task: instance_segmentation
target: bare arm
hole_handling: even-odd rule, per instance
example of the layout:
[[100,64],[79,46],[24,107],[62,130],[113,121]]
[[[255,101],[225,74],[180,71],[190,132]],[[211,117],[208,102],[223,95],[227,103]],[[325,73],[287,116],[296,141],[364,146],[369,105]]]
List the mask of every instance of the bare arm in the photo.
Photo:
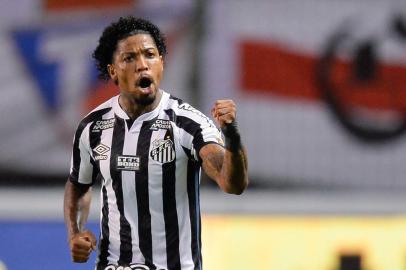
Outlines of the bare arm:
[[237,194],[241,194],[246,188],[248,184],[248,167],[247,156],[245,148],[242,146],[240,134],[239,134],[235,120],[236,114],[236,108],[235,103],[231,100],[218,100],[212,110],[213,117],[214,117],[225,135],[225,148],[219,145],[213,144],[209,144],[201,148],[200,153],[199,153],[202,160],[202,166],[207,175],[215,181],[217,182],[221,189],[228,193]]
[[81,189],[76,186],[70,181],[68,180],[65,186],[64,205],[64,217],[68,232],[69,239],[73,235],[79,233],[83,227],[87,219],[89,213],[90,203],[90,192],[88,195],[88,189]]
[[79,201],[78,210],[79,211],[78,216],[78,226],[80,231],[83,231],[87,222],[90,210],[90,207],[92,195],[91,192],[92,188],[90,187],[87,192],[83,195]]
[[233,194],[241,194],[246,188],[248,184],[247,162],[245,149],[241,148],[238,152],[232,152],[216,144],[209,144],[200,149],[200,155],[203,161],[202,166],[207,175],[216,182],[223,191]]
[[76,186],[69,180],[68,180],[65,186],[64,205],[64,217],[67,229],[70,248],[73,262],[86,262],[88,259],[91,251],[95,249],[96,239],[94,235],[89,231],[83,229],[89,213],[90,203],[90,188],[80,188]]

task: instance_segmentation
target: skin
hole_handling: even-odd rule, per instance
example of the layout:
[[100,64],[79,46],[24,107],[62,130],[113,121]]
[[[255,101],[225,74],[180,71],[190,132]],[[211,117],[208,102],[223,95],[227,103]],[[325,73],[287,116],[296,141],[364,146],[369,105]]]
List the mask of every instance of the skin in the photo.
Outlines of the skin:
[[[245,148],[242,147],[235,153],[216,144],[209,144],[201,148],[199,154],[202,160],[202,167],[205,172],[211,179],[215,181],[222,190],[227,193],[239,195],[245,190],[248,184],[248,171],[247,154]],[[231,100],[225,99],[227,100],[217,100],[214,105],[211,112],[214,119],[218,126],[222,129],[225,125],[233,123],[236,119],[236,114],[237,112],[235,103]]]
[[[113,62],[107,66],[111,78],[117,85],[120,91],[119,104],[131,119],[135,119],[141,115],[151,111],[159,104],[162,94],[159,88],[163,73],[164,65],[163,57],[159,53],[153,38],[147,34],[137,34],[119,41],[116,50],[113,55]],[[247,157],[246,151],[243,147],[234,153],[217,144],[208,144],[201,148],[199,154],[202,160],[202,167],[207,175],[216,182],[223,191],[233,194],[241,194],[246,188],[248,184]],[[91,231],[81,229],[85,222],[88,214],[90,199],[85,199],[91,194],[88,188],[81,189],[73,184],[68,180],[65,187],[64,206],[64,213],[72,259],[75,262],[86,262],[96,246],[96,238]],[[235,103],[231,100],[225,99],[216,101],[212,110],[213,117],[220,128],[235,121],[237,112]],[[148,88],[139,87],[139,79],[146,76],[152,83]]]
[[[152,37],[147,34],[138,34],[129,37],[118,42],[116,51],[113,56],[113,63],[107,66],[111,79],[116,82],[120,91],[120,95],[119,102],[124,111],[126,111],[130,118],[134,119],[142,114],[153,110],[159,104],[162,94],[159,90],[159,86],[162,78],[164,63],[163,59],[158,50]],[[148,77],[153,83],[147,88],[141,88],[138,84],[141,77]]]
[[96,238],[92,232],[88,230],[83,230],[84,224],[85,223],[89,212],[90,200],[90,188],[84,188],[82,189],[76,186],[68,179],[68,180],[65,186],[64,203],[64,217],[67,228],[69,245],[70,248],[72,261],[82,263],[87,262],[88,259],[92,251],[96,249]]

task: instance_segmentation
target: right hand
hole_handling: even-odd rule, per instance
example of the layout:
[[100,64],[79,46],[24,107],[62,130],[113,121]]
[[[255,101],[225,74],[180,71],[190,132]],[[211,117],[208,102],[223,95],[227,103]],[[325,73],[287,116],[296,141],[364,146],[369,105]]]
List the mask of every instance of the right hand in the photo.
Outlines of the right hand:
[[81,232],[74,235],[70,238],[69,242],[72,260],[75,262],[82,263],[87,262],[92,251],[96,249],[96,238],[92,232],[88,230]]

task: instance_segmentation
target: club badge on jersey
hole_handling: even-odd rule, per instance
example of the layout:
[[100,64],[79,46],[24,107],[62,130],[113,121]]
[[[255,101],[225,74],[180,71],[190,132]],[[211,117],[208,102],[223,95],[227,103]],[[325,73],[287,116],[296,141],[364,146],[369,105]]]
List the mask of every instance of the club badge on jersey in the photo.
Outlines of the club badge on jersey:
[[150,152],[150,156],[152,159],[161,163],[167,163],[173,161],[175,158],[175,152],[174,145],[171,139],[157,139],[159,140],[155,140],[152,144],[153,148]]

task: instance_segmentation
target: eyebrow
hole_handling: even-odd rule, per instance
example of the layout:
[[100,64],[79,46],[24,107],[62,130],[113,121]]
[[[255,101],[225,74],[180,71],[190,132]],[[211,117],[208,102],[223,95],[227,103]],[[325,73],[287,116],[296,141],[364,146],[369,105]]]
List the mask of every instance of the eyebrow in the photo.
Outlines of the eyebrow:
[[[156,47],[152,46],[148,47],[146,47],[141,49],[141,51],[155,50],[159,51],[158,50]],[[123,50],[119,53],[124,54],[134,54],[137,53],[131,50]]]

